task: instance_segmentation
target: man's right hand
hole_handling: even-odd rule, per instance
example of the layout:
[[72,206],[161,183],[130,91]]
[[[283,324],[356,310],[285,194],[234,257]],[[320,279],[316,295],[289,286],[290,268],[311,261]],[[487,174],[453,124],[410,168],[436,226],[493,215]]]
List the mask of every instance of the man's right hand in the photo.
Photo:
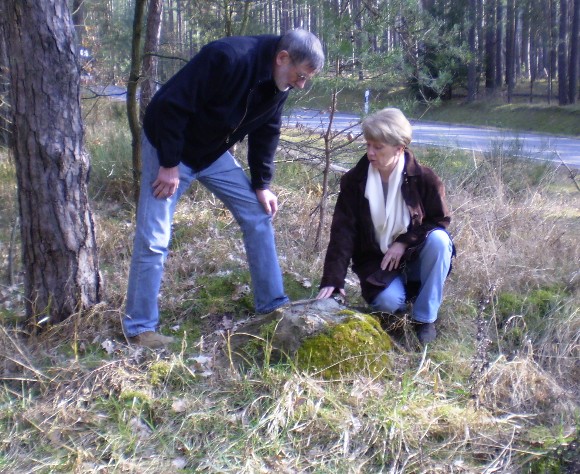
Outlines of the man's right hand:
[[179,166],[169,168],[161,167],[160,166],[157,178],[153,183],[152,187],[154,196],[159,199],[165,199],[171,197],[176,191],[179,185]]

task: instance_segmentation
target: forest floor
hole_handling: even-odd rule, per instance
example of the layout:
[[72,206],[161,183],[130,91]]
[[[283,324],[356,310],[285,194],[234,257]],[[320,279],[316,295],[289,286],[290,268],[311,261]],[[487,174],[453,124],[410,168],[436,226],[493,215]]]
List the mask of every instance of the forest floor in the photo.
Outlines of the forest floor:
[[[180,341],[168,350],[150,351],[127,345],[120,328],[134,225],[130,162],[130,138],[119,118],[121,113],[107,104],[92,108],[86,139],[92,156],[91,195],[105,289],[101,305],[35,335],[24,337],[20,327],[23,316],[22,276],[12,258],[20,252],[12,231],[17,207],[13,164],[0,158],[0,244],[3,274],[11,273],[0,287],[0,472],[143,473],[406,473],[578,472],[580,465],[580,371],[580,273],[580,190],[567,169],[558,166],[526,163],[502,149],[481,157],[447,149],[420,149],[419,159],[435,169],[445,182],[453,219],[451,228],[458,250],[440,313],[437,340],[422,350],[405,321],[391,335],[397,343],[391,354],[392,368],[379,376],[363,371],[329,380],[294,367],[291,362],[221,370],[211,365],[206,335],[222,334],[235,322],[252,316],[250,284],[240,232],[230,213],[212,195],[196,184],[178,205],[161,298],[161,331]],[[319,136],[292,129],[284,131],[274,189],[281,203],[274,223],[287,292],[293,301],[316,295],[330,224],[323,221],[318,241],[319,205],[333,206],[340,172],[330,173],[330,198],[324,200],[321,169],[325,146]],[[360,157],[362,143],[335,143],[332,159],[348,165]],[[347,277],[348,305],[363,307],[354,274]]]

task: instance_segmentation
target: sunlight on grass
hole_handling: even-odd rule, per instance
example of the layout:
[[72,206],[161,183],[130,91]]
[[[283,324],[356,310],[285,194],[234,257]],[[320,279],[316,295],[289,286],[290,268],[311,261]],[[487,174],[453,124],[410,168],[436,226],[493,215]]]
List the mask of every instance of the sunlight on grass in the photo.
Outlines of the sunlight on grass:
[[[458,250],[440,314],[439,338],[425,350],[418,350],[405,329],[392,333],[393,348],[380,352],[390,360],[388,373],[370,365],[352,373],[339,370],[328,380],[289,361],[265,357],[245,367],[215,364],[218,343],[236,323],[252,315],[252,292],[240,232],[231,214],[201,186],[194,186],[177,207],[172,246],[160,300],[161,331],[180,339],[170,350],[150,351],[126,344],[120,325],[134,228],[134,205],[131,199],[128,136],[117,110],[104,107],[92,110],[87,140],[93,156],[92,196],[105,288],[104,301],[92,310],[75,316],[43,333],[25,338],[17,322],[23,304],[19,287],[0,286],[0,396],[1,472],[195,472],[220,473],[292,472],[399,473],[440,472],[566,472],[574,462],[578,437],[580,321],[578,281],[580,194],[567,171],[548,164],[531,164],[516,157],[513,147],[500,143],[487,155],[426,148],[417,151],[421,161],[433,167],[445,182],[453,218],[451,228]],[[274,222],[286,287],[293,300],[310,298],[317,293],[331,220],[323,228],[321,251],[314,250],[315,230],[318,222],[323,164],[320,138],[295,129],[283,132],[275,188],[282,204]],[[9,233],[6,229],[15,208],[14,170],[7,160],[0,156],[2,205],[1,270],[5,275]],[[350,167],[361,155],[360,143],[337,140],[333,164]],[[349,271],[346,288],[350,306],[362,307],[357,280]],[[331,214],[342,170],[330,172],[328,201]],[[520,113],[518,105],[500,113]]]

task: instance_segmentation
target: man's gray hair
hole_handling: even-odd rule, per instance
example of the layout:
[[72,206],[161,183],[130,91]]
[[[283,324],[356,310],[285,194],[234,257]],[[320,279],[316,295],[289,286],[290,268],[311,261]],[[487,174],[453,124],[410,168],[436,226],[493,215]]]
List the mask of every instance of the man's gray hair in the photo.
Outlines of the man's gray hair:
[[284,50],[288,52],[290,59],[296,64],[308,63],[306,64],[317,73],[323,66],[325,58],[322,45],[317,37],[309,31],[299,28],[288,31],[282,37],[277,48],[277,53]]

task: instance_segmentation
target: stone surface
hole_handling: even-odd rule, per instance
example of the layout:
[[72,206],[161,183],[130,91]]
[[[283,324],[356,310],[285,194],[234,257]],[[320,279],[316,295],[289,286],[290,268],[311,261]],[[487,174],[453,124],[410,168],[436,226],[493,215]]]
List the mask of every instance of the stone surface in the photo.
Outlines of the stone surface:
[[318,373],[325,377],[330,378],[348,374],[354,371],[375,375],[388,369],[389,352],[392,346],[390,338],[373,316],[350,310],[331,299],[296,302],[289,306],[271,313],[254,317],[229,335],[227,347],[224,348],[223,357],[237,365],[272,363],[289,360],[302,370]]

